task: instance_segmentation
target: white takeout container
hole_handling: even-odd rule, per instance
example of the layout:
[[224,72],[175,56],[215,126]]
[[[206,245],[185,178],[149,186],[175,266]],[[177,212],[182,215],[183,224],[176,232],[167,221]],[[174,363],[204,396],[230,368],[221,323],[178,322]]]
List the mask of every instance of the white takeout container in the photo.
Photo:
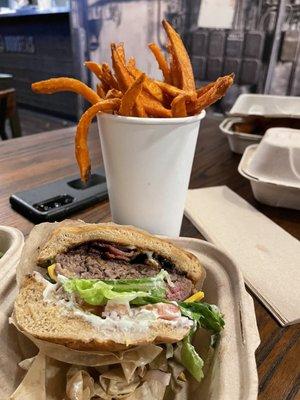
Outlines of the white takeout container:
[[259,94],[241,94],[237,99],[233,106],[229,112],[229,116],[247,116],[251,115],[255,116],[274,117],[296,118],[300,118],[300,97],[286,96],[279,96]]
[[235,123],[242,121],[242,118],[236,117],[229,117],[224,119],[219,126],[221,132],[225,134],[228,140],[231,151],[239,154],[243,154],[246,148],[250,145],[255,144],[260,142],[262,138],[262,135],[258,135],[239,132],[235,132],[232,128]]
[[133,225],[156,234],[161,234],[175,237],[179,235],[182,221],[184,207],[200,124],[205,115],[203,110],[199,115],[183,118],[144,118],[128,117],[106,114],[98,114],[98,122],[102,152],[106,174],[112,219],[116,223]]
[[248,165],[247,172],[250,176],[258,177],[262,180],[277,184],[283,184],[291,186],[295,186],[300,188],[300,130],[288,128],[269,128],[266,132],[261,142]]
[[259,202],[272,206],[288,208],[300,210],[300,185],[289,186],[284,180],[279,183],[279,180],[271,182],[260,177],[251,175],[249,171],[249,167],[257,150],[259,145],[254,145],[247,147],[238,166],[238,170],[240,174],[250,181],[254,196]]
[[[221,339],[214,353],[211,366],[200,386],[195,388],[192,381],[189,385],[189,394],[183,393],[175,397],[175,400],[187,399],[194,400],[256,400],[258,387],[257,374],[254,353],[260,342],[256,323],[252,297],[246,292],[242,277],[238,268],[230,258],[212,244],[196,239],[184,238],[170,239],[176,244],[195,254],[206,269],[207,275],[204,285],[205,301],[217,304],[225,315],[225,328],[221,335]],[[15,272],[16,262],[11,262],[8,273],[4,274],[0,271],[0,310],[1,314],[0,325],[0,346],[1,350],[0,365],[0,398],[4,399],[15,390],[24,375],[24,371],[16,364],[24,359],[33,356],[36,352],[29,341],[25,338],[12,326],[7,323],[12,310],[16,287],[15,280]],[[36,400],[33,394],[29,394],[26,400]],[[198,344],[194,343],[198,349]]]

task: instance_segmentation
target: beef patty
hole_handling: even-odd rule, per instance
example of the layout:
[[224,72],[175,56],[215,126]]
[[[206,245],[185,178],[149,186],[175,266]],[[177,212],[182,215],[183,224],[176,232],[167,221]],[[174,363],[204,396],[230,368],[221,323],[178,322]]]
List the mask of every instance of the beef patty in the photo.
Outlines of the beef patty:
[[167,298],[170,300],[183,300],[191,295],[193,288],[193,283],[187,278],[183,272],[176,269],[175,265],[168,260],[154,253],[142,251],[132,247],[127,247],[105,242],[96,241],[92,241],[80,245],[62,254],[58,254],[55,259],[56,265],[56,273],[68,277],[79,277],[85,279],[99,279],[103,280],[116,279],[137,279],[145,277],[151,277],[157,275],[161,269],[167,270],[174,285],[167,287]]

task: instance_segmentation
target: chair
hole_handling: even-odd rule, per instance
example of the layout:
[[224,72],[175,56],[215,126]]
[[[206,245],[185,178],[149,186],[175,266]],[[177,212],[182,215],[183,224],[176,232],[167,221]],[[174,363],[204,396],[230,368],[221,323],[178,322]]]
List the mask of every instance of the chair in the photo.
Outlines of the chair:
[[11,129],[13,138],[22,136],[19,118],[17,110],[16,99],[16,93],[15,89],[8,89],[6,90],[0,91],[0,137],[4,140],[8,139],[5,129],[5,124],[7,119],[9,119]]

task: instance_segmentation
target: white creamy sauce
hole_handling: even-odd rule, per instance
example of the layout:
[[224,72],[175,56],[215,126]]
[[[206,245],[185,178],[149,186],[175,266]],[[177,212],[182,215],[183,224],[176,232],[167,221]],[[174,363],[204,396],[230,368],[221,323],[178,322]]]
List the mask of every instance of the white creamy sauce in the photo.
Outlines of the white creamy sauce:
[[53,304],[59,305],[63,307],[60,311],[62,315],[71,317],[74,315],[84,320],[93,326],[95,329],[100,330],[104,337],[111,338],[112,333],[115,341],[117,335],[120,341],[128,336],[132,340],[138,337],[142,338],[152,325],[160,319],[167,326],[178,329],[189,329],[194,323],[186,317],[179,315],[175,315],[171,311],[164,314],[170,316],[175,316],[175,319],[169,320],[161,319],[156,311],[157,310],[149,310],[142,308],[131,308],[129,314],[120,314],[112,310],[105,318],[98,316],[87,311],[81,310],[75,300],[74,296],[69,296],[68,300],[63,299],[57,291],[59,284],[53,284],[44,279],[40,274],[36,273],[35,276],[36,280],[42,283],[45,287],[43,294],[44,301]]

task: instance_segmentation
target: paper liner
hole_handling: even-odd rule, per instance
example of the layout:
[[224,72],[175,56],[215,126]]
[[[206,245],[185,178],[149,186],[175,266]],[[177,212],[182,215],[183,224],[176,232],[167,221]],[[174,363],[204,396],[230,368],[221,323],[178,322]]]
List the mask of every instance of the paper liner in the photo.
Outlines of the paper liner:
[[105,400],[120,399],[140,400],[142,398],[150,400],[162,400],[164,396],[166,388],[169,385],[171,374],[163,372],[159,370],[147,370],[146,366],[138,366],[128,381],[125,376],[123,366],[114,366],[106,371],[102,372],[98,369],[92,369],[88,367],[67,364],[46,356],[41,350],[36,357],[22,361],[22,365],[29,366],[27,373],[21,383],[15,391],[9,398],[11,400],[59,400],[63,399],[74,400],[89,400],[95,397]]

